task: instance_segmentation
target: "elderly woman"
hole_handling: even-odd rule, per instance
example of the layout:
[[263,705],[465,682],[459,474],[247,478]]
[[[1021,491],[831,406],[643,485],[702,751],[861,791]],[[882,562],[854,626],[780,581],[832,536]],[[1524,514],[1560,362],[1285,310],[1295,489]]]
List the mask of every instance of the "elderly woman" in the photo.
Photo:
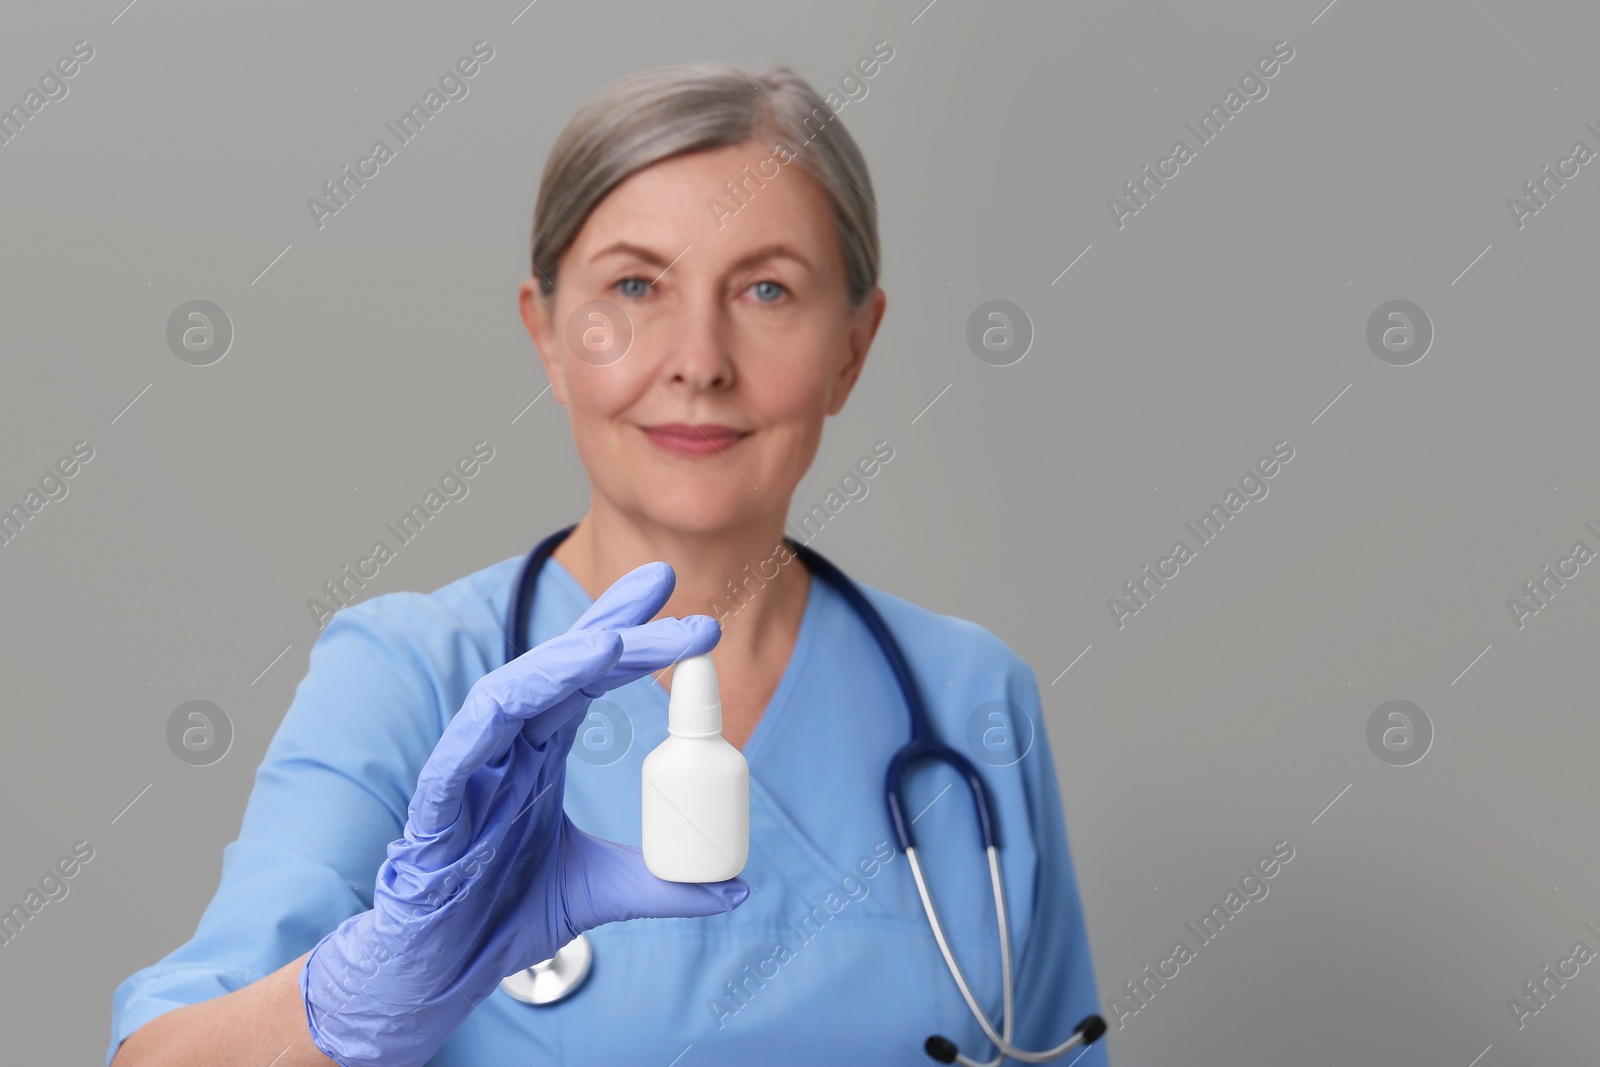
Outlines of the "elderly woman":
[[[340,610],[328,624],[257,776],[238,839],[225,850],[221,882],[192,939],[117,988],[108,1061],[120,1065],[347,1065],[924,1063],[935,1058],[995,1056],[994,1035],[1035,1051],[1060,1044],[1096,1005],[1095,981],[1034,672],[990,631],[862,584],[857,604],[831,565],[786,534],[792,494],[816,455],[825,419],[845,406],[885,311],[871,181],[857,145],[810,85],[782,67],[756,79],[725,66],[656,68],[611,84],[579,109],[555,142],[541,181],[520,309],[590,479],[590,507],[577,523],[542,541],[532,568],[508,558],[432,593],[389,593]],[[740,877],[708,885],[657,880],[641,859],[641,761],[665,738],[672,663],[708,651],[721,678],[725,737],[748,759],[750,854]],[[916,760],[906,774],[899,823],[915,824],[919,869],[885,806],[885,767],[908,739],[907,688],[867,621],[881,612],[934,734],[966,755],[988,798],[997,847],[985,862],[966,776],[941,761]],[[918,888],[924,876],[943,925],[935,938]],[[1000,917],[1017,949],[1003,968]],[[1084,1063],[1106,1063],[1098,1045],[1073,1051]],[[894,458],[881,441],[862,474]]]

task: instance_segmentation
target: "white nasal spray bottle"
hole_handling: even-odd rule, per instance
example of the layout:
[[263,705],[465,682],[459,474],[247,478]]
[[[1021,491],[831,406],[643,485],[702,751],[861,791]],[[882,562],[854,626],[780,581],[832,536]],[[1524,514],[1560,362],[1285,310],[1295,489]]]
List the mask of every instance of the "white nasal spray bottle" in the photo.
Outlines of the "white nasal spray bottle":
[[722,737],[722,711],[716,670],[709,653],[680,660],[674,668],[669,701],[668,738],[648,755],[642,765],[642,851],[647,870],[662,880],[699,883],[723,881],[741,873],[749,851],[749,769],[744,756]]

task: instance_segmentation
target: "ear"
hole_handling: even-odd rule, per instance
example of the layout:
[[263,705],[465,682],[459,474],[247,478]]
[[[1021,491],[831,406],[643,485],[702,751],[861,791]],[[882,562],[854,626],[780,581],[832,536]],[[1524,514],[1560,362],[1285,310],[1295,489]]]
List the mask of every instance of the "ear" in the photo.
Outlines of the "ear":
[[540,360],[550,382],[553,398],[563,407],[568,405],[563,361],[559,358],[559,346],[563,341],[558,336],[552,320],[553,296],[549,305],[540,297],[538,280],[530,277],[522,282],[519,291],[519,309],[526,328],[536,348]]
[[874,288],[854,315],[847,340],[848,354],[836,377],[827,408],[827,415],[837,415],[842,409],[861,373],[866,357],[886,309],[887,296],[881,288]]

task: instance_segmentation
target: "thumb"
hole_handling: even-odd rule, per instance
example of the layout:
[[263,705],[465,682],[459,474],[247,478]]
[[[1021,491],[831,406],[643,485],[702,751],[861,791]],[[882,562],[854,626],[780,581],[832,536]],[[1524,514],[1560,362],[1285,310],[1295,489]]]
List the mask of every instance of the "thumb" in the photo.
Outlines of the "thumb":
[[743,903],[750,893],[749,883],[738,877],[715,883],[680,883],[659,879],[646,868],[640,848],[606,840],[570,827],[571,864],[564,864],[563,893],[568,916],[574,928],[584,930],[607,923],[637,918],[700,917],[728,912]]

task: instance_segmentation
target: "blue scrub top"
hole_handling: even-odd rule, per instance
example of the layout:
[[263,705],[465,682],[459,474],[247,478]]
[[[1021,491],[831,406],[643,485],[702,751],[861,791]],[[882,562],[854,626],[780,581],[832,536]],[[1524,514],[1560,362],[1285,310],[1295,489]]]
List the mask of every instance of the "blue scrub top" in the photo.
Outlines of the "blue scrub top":
[[[551,1007],[526,1006],[497,989],[446,1041],[431,1065],[562,1064],[928,1064],[922,1042],[943,1033],[976,1059],[993,1054],[944,965],[890,827],[883,796],[886,764],[908,735],[908,717],[890,668],[864,624],[829,583],[813,574],[794,653],[744,752],[751,771],[749,899],[731,913],[707,918],[634,920],[595,928],[593,970],[579,991]],[[522,559],[514,556],[430,593],[394,592],[338,611],[313,647],[309,669],[259,769],[237,840],[225,847],[220,885],[190,940],[115,990],[109,1060],[122,1039],[159,1014],[256,982],[304,953],[345,918],[370,908],[375,874],[402,828],[419,771],[474,682],[503,663],[505,613]],[[1055,1044],[1098,1005],[1096,983],[1035,676],[1030,667],[989,630],[862,585],[897,633],[941,738],[973,758],[993,797],[1017,968],[1015,1043],[1034,1050]],[[942,764],[914,769],[908,787],[921,859],[957,958],[991,1019],[999,1017],[1001,993],[995,914],[968,792]],[[640,844],[641,762],[666,736],[667,691],[648,675],[597,699],[569,759],[565,806],[577,826],[614,841]],[[565,631],[593,602],[571,573],[552,558],[540,574],[529,633],[536,644]],[[1005,744],[1002,700],[1031,723],[1031,744],[1016,760],[1025,725]],[[1100,1067],[1108,1063],[1104,1040],[1058,1062]]]

